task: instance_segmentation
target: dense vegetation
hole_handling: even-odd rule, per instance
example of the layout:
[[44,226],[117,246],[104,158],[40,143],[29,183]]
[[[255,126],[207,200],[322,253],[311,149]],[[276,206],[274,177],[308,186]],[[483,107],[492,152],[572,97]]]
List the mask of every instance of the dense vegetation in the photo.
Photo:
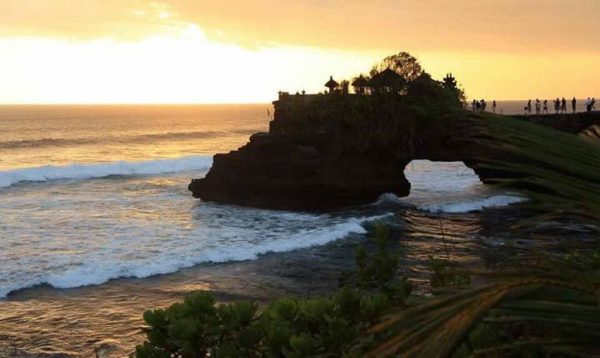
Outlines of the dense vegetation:
[[[285,131],[294,133],[313,132],[316,124],[330,130],[333,126],[336,132],[343,132],[346,141],[360,150],[378,148],[389,151],[399,149],[398,141],[411,141],[417,133],[438,130],[444,126],[443,122],[446,117],[462,112],[464,105],[464,93],[455,83],[434,80],[428,73],[423,70],[415,58],[404,52],[385,59],[371,70],[371,77],[387,68],[392,68],[403,77],[401,81],[382,84],[380,89],[373,88],[366,90],[365,94],[349,95],[343,91],[312,96],[307,101],[303,95],[289,96],[284,103],[276,104],[276,111],[285,118]],[[368,82],[370,77],[364,77]]]
[[[315,101],[339,101],[338,113],[347,125],[364,126],[378,132],[364,140],[384,140],[391,129],[385,121],[367,123],[365,118],[351,115],[359,106],[369,106],[380,115],[393,117],[396,110],[409,110],[416,126],[452,112],[464,116],[466,123],[475,116],[481,124],[468,137],[491,147],[500,147],[528,160],[511,164],[500,161],[489,161],[484,164],[497,170],[509,170],[520,175],[510,179],[498,178],[497,183],[515,188],[528,188],[531,199],[527,205],[534,215],[520,224],[530,232],[551,220],[579,225],[594,242],[596,249],[565,244],[565,250],[558,252],[522,252],[518,260],[507,259],[491,270],[467,271],[440,258],[431,258],[433,297],[429,299],[410,296],[410,285],[406,278],[397,276],[399,257],[389,250],[385,227],[378,226],[374,231],[376,250],[371,254],[361,247],[356,251],[356,271],[343,276],[339,290],[330,297],[302,298],[281,298],[264,307],[244,301],[218,305],[208,292],[191,293],[182,303],[145,313],[147,340],[135,350],[138,357],[213,357],[262,356],[285,357],[391,356],[450,357],[482,356],[489,357],[524,356],[596,356],[600,355],[600,198],[600,143],[503,116],[463,114],[460,105],[461,92],[430,79],[419,70],[419,75],[409,80],[401,92],[379,96],[324,96]],[[318,106],[307,105],[307,114],[318,110]],[[398,140],[398,134],[392,132],[388,140]],[[323,118],[315,112],[313,118]],[[395,58],[385,59],[393,64]]]

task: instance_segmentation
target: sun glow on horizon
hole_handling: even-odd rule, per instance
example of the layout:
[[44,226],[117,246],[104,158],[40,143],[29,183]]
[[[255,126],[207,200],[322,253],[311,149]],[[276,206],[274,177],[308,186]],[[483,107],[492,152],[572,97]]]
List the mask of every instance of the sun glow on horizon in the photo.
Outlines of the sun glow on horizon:
[[[149,36],[134,42],[117,41],[110,38],[86,41],[69,41],[53,39],[24,38],[0,39],[0,50],[11,48],[0,59],[0,76],[3,80],[3,85],[0,89],[0,102],[13,104],[26,103],[60,104],[139,103],[262,103],[273,100],[279,90],[317,92],[322,91],[322,82],[331,75],[340,78],[348,78],[359,72],[365,72],[378,57],[374,55],[331,51],[316,48],[290,47],[285,46],[255,49],[243,48],[237,45],[220,43],[209,40],[198,26],[188,25],[175,34]],[[307,78],[317,79],[311,83]]]
[[323,83],[332,75],[338,82],[366,72],[385,56],[406,50],[420,59],[425,70],[438,80],[452,72],[469,97],[501,100],[539,98],[600,96],[600,42],[585,35],[600,28],[600,0],[554,0],[548,7],[515,0],[503,0],[503,7],[484,2],[475,7],[465,0],[456,2],[408,0],[401,5],[385,0],[373,3],[339,0],[299,3],[289,1],[257,0],[228,5],[216,1],[192,2],[181,0],[109,0],[76,3],[69,0],[0,0],[0,104],[154,104],[265,103],[276,99],[278,91],[318,93],[324,90]]

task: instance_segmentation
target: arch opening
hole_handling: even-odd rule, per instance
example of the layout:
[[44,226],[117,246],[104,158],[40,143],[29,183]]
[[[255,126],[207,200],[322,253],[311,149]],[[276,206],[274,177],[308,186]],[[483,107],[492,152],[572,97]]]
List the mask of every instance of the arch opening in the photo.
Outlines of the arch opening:
[[447,161],[413,160],[405,166],[404,175],[411,185],[410,195],[402,199],[403,202],[431,212],[439,212],[456,213],[480,210],[484,208],[504,206],[524,200],[514,193],[508,192],[500,188],[483,184],[475,172],[461,161]]

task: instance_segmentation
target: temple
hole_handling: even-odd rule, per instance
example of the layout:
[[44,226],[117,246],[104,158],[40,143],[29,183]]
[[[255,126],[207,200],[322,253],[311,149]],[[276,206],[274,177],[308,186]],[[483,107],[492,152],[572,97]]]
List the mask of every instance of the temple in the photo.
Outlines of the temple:
[[[434,81],[425,73],[408,83],[392,70],[385,70],[369,79],[360,76],[352,82],[355,94],[344,94],[332,76],[326,85],[330,93],[307,95],[280,92],[279,99],[273,102],[275,113],[268,132],[253,134],[246,145],[227,154],[215,154],[212,167],[205,178],[193,179],[188,188],[194,196],[204,200],[255,207],[290,210],[328,210],[374,202],[383,193],[393,193],[400,197],[409,195],[411,186],[404,174],[404,169],[412,160],[461,161],[474,170],[484,183],[501,178],[510,178],[513,173],[489,169],[488,162],[501,158],[507,162],[524,163],[528,158],[514,157],[508,148],[499,148],[490,144],[494,141],[481,139],[491,115],[470,112],[463,109],[454,78],[449,73],[443,82]],[[570,133],[583,133],[592,139],[599,131],[590,131],[600,124],[600,113],[562,114],[552,118],[531,116],[518,118],[524,121],[537,123]]]

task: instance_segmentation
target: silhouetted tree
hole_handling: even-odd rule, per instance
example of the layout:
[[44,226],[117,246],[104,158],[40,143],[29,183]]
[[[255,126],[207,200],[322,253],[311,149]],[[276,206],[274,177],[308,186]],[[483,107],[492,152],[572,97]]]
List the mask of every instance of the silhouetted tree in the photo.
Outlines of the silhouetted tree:
[[340,85],[342,93],[343,94],[348,94],[349,92],[349,86],[350,84],[348,80],[345,80],[341,81]]
[[361,94],[361,95],[365,93],[365,90],[368,86],[369,82],[370,81],[361,74],[359,77],[355,77],[352,83],[352,85],[354,88],[354,92],[357,94]]
[[422,72],[422,74],[408,85],[408,91],[407,91],[409,99],[423,108],[429,108],[430,112],[432,113],[436,111],[445,111],[451,109],[459,109],[463,108],[464,94],[459,88],[453,88],[446,86],[445,82],[435,81],[427,72]]
[[397,54],[389,56],[383,59],[382,62],[374,66],[371,71],[371,75],[381,72],[388,68],[394,71],[403,77],[407,82],[411,82],[419,77],[423,71],[421,66],[416,58],[407,52],[400,52]]

